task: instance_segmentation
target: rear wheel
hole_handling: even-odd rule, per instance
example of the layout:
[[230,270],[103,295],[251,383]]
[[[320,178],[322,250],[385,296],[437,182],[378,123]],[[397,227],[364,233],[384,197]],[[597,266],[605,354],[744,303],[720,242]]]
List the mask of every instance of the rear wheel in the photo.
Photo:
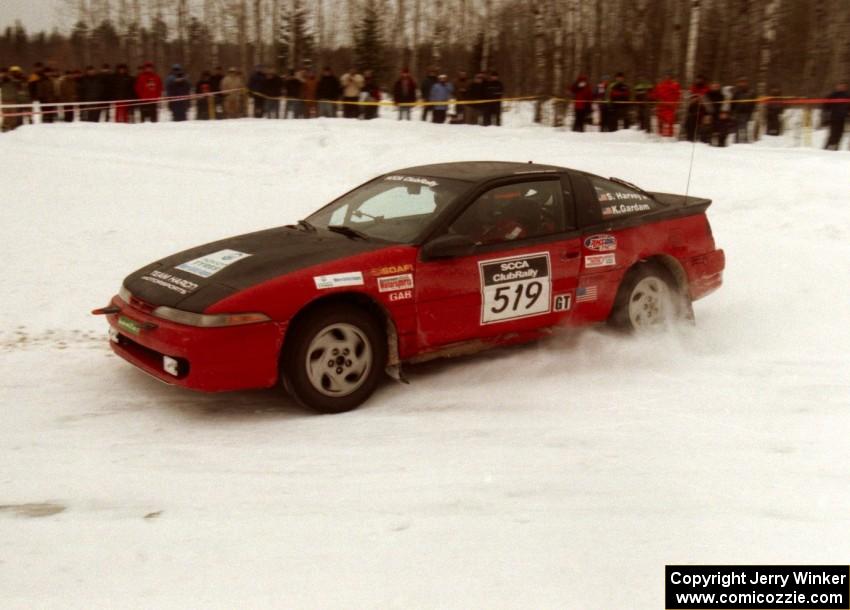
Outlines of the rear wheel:
[[285,344],[282,371],[286,388],[300,404],[324,413],[338,413],[354,409],[367,399],[375,389],[386,362],[386,342],[380,325],[374,317],[360,308],[344,305],[334,305],[315,309],[297,322]]
[[688,317],[691,310],[689,300],[680,290],[669,272],[661,266],[650,263],[643,263],[629,271],[622,283],[618,292],[609,322],[614,326],[627,331],[641,332],[662,328],[673,321]]

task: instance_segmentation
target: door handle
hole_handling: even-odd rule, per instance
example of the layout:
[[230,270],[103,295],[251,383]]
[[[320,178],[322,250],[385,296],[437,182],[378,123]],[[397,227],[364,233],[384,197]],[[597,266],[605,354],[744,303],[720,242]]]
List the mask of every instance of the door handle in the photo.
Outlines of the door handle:
[[579,252],[577,251],[562,251],[561,254],[560,258],[564,261],[577,258],[579,256]]

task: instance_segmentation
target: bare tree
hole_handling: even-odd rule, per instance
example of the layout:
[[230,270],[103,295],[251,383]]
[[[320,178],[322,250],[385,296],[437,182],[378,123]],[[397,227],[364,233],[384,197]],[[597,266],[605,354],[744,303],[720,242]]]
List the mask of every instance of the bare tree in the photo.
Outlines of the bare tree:
[[760,50],[757,83],[757,92],[759,96],[765,96],[769,92],[768,88],[769,70],[771,63],[771,56],[776,38],[777,24],[782,2],[781,0],[765,0],[764,7],[762,25],[760,40]]
[[[850,78],[850,48],[850,10],[846,10],[846,5],[844,10],[840,12],[844,18],[837,35],[835,39],[838,45],[838,50],[837,73],[833,79],[838,80],[842,75],[845,80]],[[841,6],[840,2],[835,3]]]
[[633,13],[630,20],[634,25],[634,35],[630,38],[629,53],[633,60],[631,64],[633,76],[639,77],[648,71],[647,43],[648,35],[648,0],[635,0],[632,7]]
[[[760,49],[756,93],[761,97],[766,96],[769,91],[768,87],[769,71],[771,60],[771,56],[776,36],[776,31],[779,13],[781,5],[781,0],[765,0],[763,8],[763,17],[759,43]],[[761,104],[757,115],[755,132],[757,138],[759,134],[760,127],[766,123],[766,106]]]
[[564,18],[562,13],[556,9],[554,16],[553,31],[553,50],[552,54],[553,66],[552,94],[559,96],[563,96],[564,81],[564,77],[566,69],[565,63],[564,42]]
[[534,23],[534,36],[535,92],[539,96],[535,106],[535,122],[542,122],[542,96],[545,95],[546,77],[546,13],[545,0],[531,0],[531,4],[530,9],[533,15]]
[[481,62],[479,69],[483,71],[490,70],[493,35],[492,37],[493,21],[493,0],[484,0],[483,24],[481,29],[482,33],[482,43]]
[[407,65],[410,59],[406,23],[406,0],[395,0],[396,7],[394,17],[392,20],[387,19],[387,21],[392,27],[391,36],[386,39],[391,40],[391,46],[400,51],[400,61],[402,65]]
[[444,0],[433,0],[433,10],[434,20],[431,42],[431,61],[432,65],[437,66],[441,65],[443,49],[446,41],[446,27],[444,10],[445,6]]
[[685,65],[685,81],[689,83],[693,82],[695,74],[695,63],[699,36],[701,5],[700,0],[691,0],[691,11],[688,31],[687,46]]
[[412,47],[411,68],[414,74],[418,73],[419,67],[419,46],[421,42],[420,35],[420,27],[422,15],[421,6],[421,0],[414,0],[414,10],[412,36]]
[[681,8],[682,4],[680,0],[670,0],[668,7],[672,16],[670,38],[669,36],[671,46],[669,55],[673,68],[676,72],[680,71],[682,67],[681,57],[682,45],[682,12]]
[[603,69],[603,59],[602,57],[604,44],[602,39],[603,25],[603,0],[596,0],[593,15],[593,41],[591,45],[593,49],[593,69],[594,73],[599,74]]
[[211,34],[210,55],[210,63],[214,66],[220,65],[220,46],[219,41],[222,35],[221,28],[220,10],[217,0],[205,0],[204,5],[203,14],[204,22],[209,29]]
[[[23,55],[39,55],[38,61],[54,57],[78,63],[154,60],[158,66],[180,60],[191,70],[229,63],[247,69],[251,62],[266,63],[275,55],[281,21],[297,1],[306,11],[316,50],[306,56],[318,58],[339,70],[351,62],[354,27],[361,22],[368,2],[380,13],[380,35],[386,43],[387,68],[407,65],[419,76],[425,62],[439,63],[444,70],[499,69],[508,89],[516,93],[561,94],[567,81],[582,73],[594,80],[623,69],[630,80],[642,76],[653,80],[670,68],[688,84],[699,71],[728,83],[738,76],[750,76],[761,94],[774,85],[797,95],[819,94],[850,71],[850,0],[250,0],[62,0],[68,31],[54,35],[0,32],[0,55],[8,61],[26,62]],[[106,49],[113,37],[117,33],[116,49]],[[21,46],[15,40],[31,41]]]
[[316,47],[320,50],[324,49],[326,44],[325,31],[324,4],[324,0],[318,0],[315,4],[315,37]]
[[254,23],[253,46],[253,53],[252,64],[257,65],[262,64],[263,58],[263,0],[253,0],[253,7],[252,14]]
[[281,0],[272,0],[271,9],[271,34],[269,38],[271,43],[268,47],[268,52],[266,56],[268,65],[275,66],[277,33],[281,22]]
[[248,17],[247,4],[247,0],[236,0],[232,6],[233,16],[237,37],[237,41],[239,52],[239,62],[241,69],[244,74],[248,74],[248,52],[247,21]]
[[188,11],[187,0],[178,0],[177,5],[177,38],[179,46],[179,58],[181,63],[186,63],[188,56],[187,48],[188,40],[188,34],[187,30],[188,22]]
[[[553,37],[553,74],[552,89],[551,93],[556,97],[561,98],[565,95],[564,78],[565,71],[564,44],[564,24],[565,20],[561,12],[557,10],[557,3],[555,3],[555,13]],[[563,119],[565,108],[565,104],[560,101],[555,106],[554,126],[559,126],[563,124]]]

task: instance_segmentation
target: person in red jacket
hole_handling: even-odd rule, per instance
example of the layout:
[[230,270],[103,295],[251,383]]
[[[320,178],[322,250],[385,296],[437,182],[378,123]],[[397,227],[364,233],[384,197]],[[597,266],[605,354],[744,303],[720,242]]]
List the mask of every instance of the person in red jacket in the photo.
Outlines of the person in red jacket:
[[[135,87],[136,96],[141,100],[156,100],[162,96],[163,86],[160,77],[155,73],[153,64],[147,61],[143,66],[143,70],[139,74],[136,80]],[[157,122],[158,118],[158,107],[157,102],[153,102],[140,105],[140,111],[141,123],[147,119],[153,122]]]
[[658,102],[656,109],[660,135],[666,137],[671,137],[674,135],[673,130],[673,126],[676,120],[676,114],[677,106],[681,98],[681,88],[678,82],[673,77],[672,73],[668,72],[663,80],[656,85],[652,92],[652,98]]
[[593,99],[593,89],[585,75],[579,75],[574,84],[570,87],[570,91],[574,100],[574,121],[572,130],[576,132],[583,132],[586,123],[592,110],[591,103]]
[[689,92],[696,95],[703,97],[709,92],[710,88],[708,83],[703,75],[698,75],[694,81],[689,88]]

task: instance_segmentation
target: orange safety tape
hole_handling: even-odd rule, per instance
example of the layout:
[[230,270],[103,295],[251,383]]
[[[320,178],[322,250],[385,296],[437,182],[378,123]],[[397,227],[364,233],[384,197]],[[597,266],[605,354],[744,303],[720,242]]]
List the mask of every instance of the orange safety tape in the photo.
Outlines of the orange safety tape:
[[[182,96],[161,97],[147,100],[132,99],[111,101],[74,102],[53,102],[41,105],[57,108],[49,110],[34,110],[12,113],[2,111],[7,108],[32,108],[33,104],[0,104],[0,113],[6,117],[30,116],[61,113],[66,111],[68,105],[83,110],[99,110],[108,109],[115,105],[126,107],[133,107],[157,103],[198,99],[220,95],[224,96],[243,92],[258,98],[282,101],[297,101],[307,103],[316,103],[321,102],[339,105],[401,107],[424,107],[428,106],[469,105],[522,101],[535,101],[568,103],[576,100],[570,98],[535,96],[525,96],[480,100],[462,100],[402,102],[398,103],[390,100],[378,101],[360,101],[326,100],[267,96],[263,93],[244,88]],[[722,104],[739,104],[743,103],[795,105],[830,104],[849,103],[845,98],[806,98],[790,97],[763,97],[739,100],[723,100]],[[590,104],[614,104],[671,106],[687,104],[689,100],[684,97],[677,102],[656,100],[639,101],[635,100],[586,100]]]
[[[846,103],[850,102],[849,99],[809,98],[786,96],[765,96],[763,97],[737,100],[725,99],[719,102],[706,101],[706,103],[730,104],[753,103],[759,104],[768,103],[791,105]],[[602,99],[580,100],[590,104],[618,104],[641,105],[666,105],[687,104],[689,100],[687,91],[679,101],[654,100],[639,101],[635,100],[606,100]],[[574,102],[575,98],[549,97],[543,101]]]
[[[43,106],[74,106],[83,110],[88,109],[95,110],[109,108],[114,105],[129,107],[164,102],[168,102],[197,99],[244,91],[241,89],[233,89],[223,91],[191,94],[183,96],[167,96],[142,100],[137,98],[120,100],[82,101],[63,101],[42,103],[38,103]],[[32,110],[27,112],[19,113],[3,113],[4,116],[26,116],[36,114],[49,114],[57,111]],[[32,108],[35,102],[23,104],[0,104],[0,112],[7,108]]]
[[414,107],[460,105],[471,105],[501,102],[537,100],[540,96],[527,96],[480,100],[458,100],[454,99],[445,101],[428,101],[404,102],[397,103],[391,100],[373,101],[352,101],[315,99],[293,98],[284,96],[280,97],[268,96],[260,92],[248,89],[246,90],[250,95],[266,99],[284,101],[296,101],[308,103],[316,103],[321,102],[339,105],[372,106],[403,107]]

